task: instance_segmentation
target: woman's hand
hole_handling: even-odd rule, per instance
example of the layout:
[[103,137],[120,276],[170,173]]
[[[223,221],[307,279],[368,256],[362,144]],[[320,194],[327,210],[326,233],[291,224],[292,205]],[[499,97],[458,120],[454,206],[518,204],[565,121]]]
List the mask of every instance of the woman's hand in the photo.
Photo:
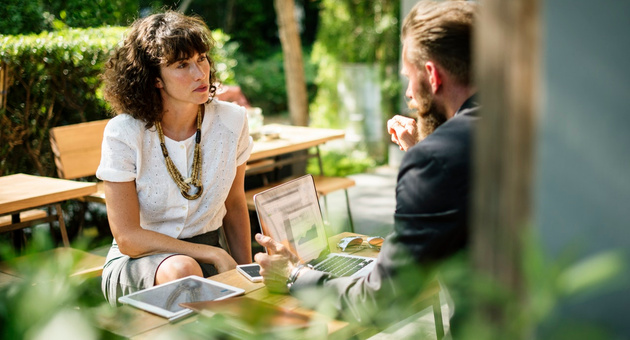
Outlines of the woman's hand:
[[218,272],[221,273],[233,269],[235,269],[237,264],[235,260],[224,250],[220,248],[216,248],[215,247],[216,251],[214,255],[214,259],[211,264],[215,266]]

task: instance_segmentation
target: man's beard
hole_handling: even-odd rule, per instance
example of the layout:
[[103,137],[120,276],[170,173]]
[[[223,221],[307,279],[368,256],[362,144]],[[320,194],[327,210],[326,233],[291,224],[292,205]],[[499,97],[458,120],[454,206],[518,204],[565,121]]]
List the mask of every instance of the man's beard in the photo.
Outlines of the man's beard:
[[419,136],[419,140],[422,140],[432,133],[442,124],[447,120],[445,109],[435,101],[428,84],[421,82],[420,86],[419,97],[422,101],[413,101],[408,104],[411,109],[417,109],[418,118],[417,119],[420,127]]

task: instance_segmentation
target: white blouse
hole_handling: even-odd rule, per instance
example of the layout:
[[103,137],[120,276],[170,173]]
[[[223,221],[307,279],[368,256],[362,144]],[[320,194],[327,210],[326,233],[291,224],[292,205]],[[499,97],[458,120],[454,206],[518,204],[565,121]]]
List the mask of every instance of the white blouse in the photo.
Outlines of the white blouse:
[[[195,200],[188,200],[181,195],[180,191],[167,170],[158,135],[155,127],[146,130],[145,123],[126,114],[121,114],[113,118],[107,125],[104,132],[101,161],[96,173],[99,179],[112,182],[120,182],[135,181],[140,207],[140,223],[142,228],[155,231],[176,238],[187,238],[215,230],[221,226],[226,212],[225,201],[235,177],[237,167],[247,161],[254,143],[249,135],[246,111],[243,107],[215,99],[206,105],[201,131],[201,146],[203,194]],[[174,141],[165,136],[165,144],[171,159],[184,178],[189,177],[191,173],[195,142],[195,135],[183,141]],[[194,186],[189,193],[194,193]]]

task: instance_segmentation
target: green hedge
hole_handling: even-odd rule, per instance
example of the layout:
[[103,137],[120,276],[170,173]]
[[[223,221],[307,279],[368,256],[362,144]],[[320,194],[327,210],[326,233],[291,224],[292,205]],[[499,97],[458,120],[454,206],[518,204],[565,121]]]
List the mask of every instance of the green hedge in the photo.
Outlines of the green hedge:
[[[28,35],[0,36],[0,176],[20,172],[50,176],[55,176],[56,172],[50,147],[48,131],[51,127],[108,118],[108,106],[102,98],[100,74],[110,53],[124,35],[126,27],[101,27],[103,28],[72,29]],[[232,68],[236,63],[222,47],[230,39],[220,31],[214,31],[213,36],[218,43],[211,56],[216,60],[220,79],[227,83],[234,82]]]

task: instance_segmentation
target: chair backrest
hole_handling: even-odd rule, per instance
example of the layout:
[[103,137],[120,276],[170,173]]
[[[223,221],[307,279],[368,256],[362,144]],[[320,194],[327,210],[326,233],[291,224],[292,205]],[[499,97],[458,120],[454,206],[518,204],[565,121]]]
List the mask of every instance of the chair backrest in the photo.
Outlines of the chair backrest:
[[52,128],[49,133],[51,146],[55,159],[58,174],[60,178],[67,179],[73,179],[95,175],[97,169],[100,162],[101,154],[101,148],[104,129],[109,119],[104,120],[95,121]]

